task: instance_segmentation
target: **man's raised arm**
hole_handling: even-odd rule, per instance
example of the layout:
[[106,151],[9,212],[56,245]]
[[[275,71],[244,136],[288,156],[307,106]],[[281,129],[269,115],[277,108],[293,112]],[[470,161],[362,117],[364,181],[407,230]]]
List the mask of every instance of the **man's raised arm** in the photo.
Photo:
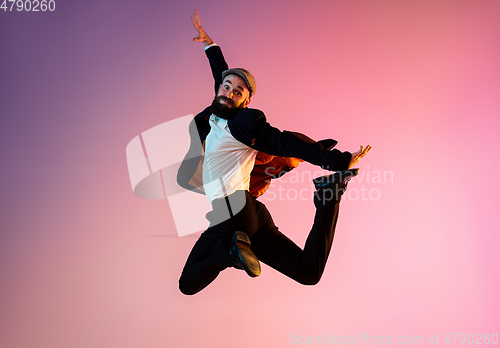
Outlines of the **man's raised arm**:
[[200,15],[199,17],[198,11],[195,10],[195,17],[191,17],[193,24],[195,28],[198,33],[197,37],[193,38],[193,42],[199,42],[203,43],[207,57],[208,57],[212,73],[214,80],[214,86],[216,95],[219,87],[223,80],[222,75],[223,72],[229,68],[224,58],[221,50],[219,46],[217,46],[207,34],[201,24]]

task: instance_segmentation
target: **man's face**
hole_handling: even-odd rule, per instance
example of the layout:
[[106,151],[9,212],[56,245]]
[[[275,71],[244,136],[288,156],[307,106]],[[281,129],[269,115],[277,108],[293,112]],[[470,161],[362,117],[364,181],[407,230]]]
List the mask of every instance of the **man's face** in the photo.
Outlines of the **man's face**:
[[219,88],[217,96],[223,96],[233,101],[234,105],[223,98],[220,98],[220,103],[224,103],[228,108],[234,107],[239,108],[245,108],[250,102],[250,93],[246,84],[244,80],[239,76],[234,74],[230,74],[224,78],[223,82]]
[[211,106],[211,112],[218,117],[225,119],[230,119],[241,109],[246,107],[250,101],[250,94],[245,82],[242,78],[237,75],[232,74],[225,77],[223,82],[219,88],[217,95],[214,99]]

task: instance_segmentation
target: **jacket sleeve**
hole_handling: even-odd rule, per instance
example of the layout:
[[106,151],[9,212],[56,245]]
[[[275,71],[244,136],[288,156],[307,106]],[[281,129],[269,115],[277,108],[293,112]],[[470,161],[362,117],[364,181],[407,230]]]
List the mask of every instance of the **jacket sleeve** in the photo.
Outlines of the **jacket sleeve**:
[[208,48],[205,52],[209,61],[212,73],[214,79],[214,83],[215,93],[217,94],[218,89],[223,80],[222,75],[223,72],[229,68],[223,56],[221,48],[218,46],[213,46]]
[[263,112],[255,109],[242,109],[235,117],[230,124],[230,128],[233,135],[238,140],[255,149],[272,155],[286,157],[295,157],[328,170],[344,170],[348,168],[351,158],[351,153],[347,152],[342,152],[335,149],[329,151],[321,144],[316,142],[312,143],[302,139],[290,132],[286,131],[282,131],[270,125],[267,121]]

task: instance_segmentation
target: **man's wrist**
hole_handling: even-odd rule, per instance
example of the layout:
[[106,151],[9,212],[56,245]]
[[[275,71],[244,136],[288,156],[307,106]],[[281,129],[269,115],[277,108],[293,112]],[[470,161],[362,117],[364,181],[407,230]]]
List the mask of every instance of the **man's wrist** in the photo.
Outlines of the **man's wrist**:
[[217,46],[218,46],[217,44],[212,41],[210,44],[204,42],[205,50],[206,50],[212,47]]

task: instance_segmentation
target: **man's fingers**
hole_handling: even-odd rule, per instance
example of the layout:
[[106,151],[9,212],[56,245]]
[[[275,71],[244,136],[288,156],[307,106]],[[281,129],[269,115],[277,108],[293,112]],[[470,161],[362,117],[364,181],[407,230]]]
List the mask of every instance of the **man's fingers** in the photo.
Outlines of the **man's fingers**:
[[359,151],[358,151],[353,154],[356,160],[358,160],[362,158],[371,150],[371,146],[369,145],[366,147],[360,146],[360,147]]
[[201,26],[201,20],[197,10],[195,10],[195,17],[198,25]]
[[371,149],[371,146],[369,145],[361,151],[360,156],[361,156],[360,158],[365,156]]
[[201,25],[200,17],[199,16],[197,11],[195,9],[195,18],[191,17],[192,22],[194,26],[198,33],[198,36],[194,38],[193,37],[193,42],[202,42],[201,37],[201,36],[203,29]]
[[202,28],[201,21],[197,10],[195,10],[195,18],[191,17],[193,25],[194,25],[197,31],[200,31]]
[[199,33],[202,28],[201,26],[197,24],[193,17],[191,17],[193,24],[195,28]]

